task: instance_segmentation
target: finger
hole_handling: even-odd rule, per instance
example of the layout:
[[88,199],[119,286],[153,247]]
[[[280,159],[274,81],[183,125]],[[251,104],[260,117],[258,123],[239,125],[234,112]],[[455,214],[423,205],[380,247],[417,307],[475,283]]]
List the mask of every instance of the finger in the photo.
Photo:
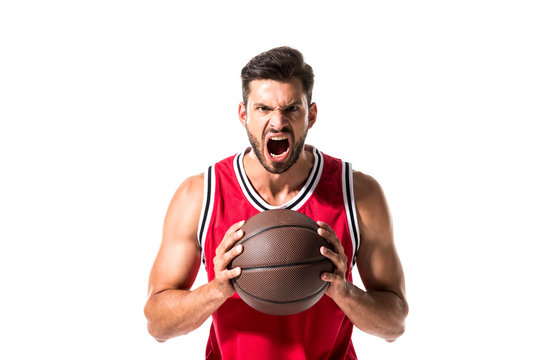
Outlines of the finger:
[[336,274],[332,273],[325,272],[321,274],[321,278],[323,281],[330,282],[334,282],[336,281],[338,277]]
[[226,252],[221,254],[217,254],[214,258],[214,267],[216,271],[216,272],[230,267],[230,262],[243,251],[243,247],[240,243]]
[[222,241],[216,249],[216,254],[222,254],[230,249],[233,245],[236,242],[243,237],[244,233],[241,228],[245,223],[245,219],[239,222],[232,225],[227,231],[224,236]]
[[317,221],[317,225],[322,228],[326,230],[335,235],[335,233],[333,229],[326,223],[321,221]]
[[239,244],[235,246],[231,249],[231,250],[223,254],[222,258],[224,262],[228,267],[228,265],[233,259],[239,255],[240,255],[243,250],[243,245]]
[[320,253],[325,257],[331,260],[337,268],[337,269],[342,270],[342,268],[346,268],[346,262],[347,260],[345,256],[335,252],[328,248],[324,246],[323,245],[320,249]]
[[330,249],[327,248],[323,246],[320,249],[321,254],[330,260],[334,264],[335,268],[335,273],[345,274],[347,270],[347,257],[338,253],[336,253]]
[[334,248],[336,252],[344,254],[344,249],[341,242],[340,241],[336,235],[333,229],[326,224],[322,222],[319,222],[319,226],[321,226],[318,230],[318,234],[326,239]]
[[330,249],[330,248],[323,246],[320,247],[320,252],[324,257],[328,258],[334,262],[338,260],[339,260],[339,255]]
[[244,230],[240,229],[228,236],[225,236],[222,241],[220,245],[217,247],[216,251],[216,255],[219,256],[224,254],[230,250],[234,244],[242,238],[244,234]]
[[223,274],[222,278],[225,279],[229,280],[238,277],[241,273],[241,268],[239,267],[235,267],[235,268],[228,270],[223,271],[222,276]]
[[232,225],[227,231],[224,236],[229,236],[241,229],[243,225],[244,225],[246,221],[244,220],[242,220]]
[[227,282],[232,279],[237,278],[241,273],[241,268],[237,267],[236,267],[232,269],[225,269],[220,271],[216,271],[215,274],[215,280],[219,282]]

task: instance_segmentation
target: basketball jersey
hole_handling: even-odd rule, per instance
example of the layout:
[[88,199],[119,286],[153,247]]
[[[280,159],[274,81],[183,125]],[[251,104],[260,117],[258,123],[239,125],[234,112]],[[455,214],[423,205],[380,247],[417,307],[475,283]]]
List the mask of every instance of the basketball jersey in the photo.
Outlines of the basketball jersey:
[[[285,208],[303,213],[316,221],[320,220],[330,225],[342,242],[348,261],[347,279],[352,282],[351,271],[359,244],[359,231],[354,201],[352,171],[350,164],[324,154],[313,147],[314,163],[308,179],[300,192],[291,200],[281,206],[271,206],[260,197],[249,182],[243,166],[243,158],[246,151],[223,160],[208,168],[205,174],[204,200],[198,234],[209,281],[215,278],[213,261],[216,249],[230,226],[268,209]],[[235,292],[212,316],[212,323],[206,351],[206,359],[295,359],[357,359],[351,339],[353,325],[331,298],[325,295],[312,307],[300,313],[286,316],[274,316],[265,314],[251,308]]]

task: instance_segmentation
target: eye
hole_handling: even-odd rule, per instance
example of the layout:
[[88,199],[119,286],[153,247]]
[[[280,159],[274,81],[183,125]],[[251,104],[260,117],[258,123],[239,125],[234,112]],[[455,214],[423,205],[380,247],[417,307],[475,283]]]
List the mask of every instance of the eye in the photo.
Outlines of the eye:
[[293,105],[288,107],[287,106],[286,111],[290,112],[294,112],[299,110],[299,107],[295,105]]
[[265,106],[258,106],[256,109],[259,111],[263,112],[267,112],[271,110],[269,107]]

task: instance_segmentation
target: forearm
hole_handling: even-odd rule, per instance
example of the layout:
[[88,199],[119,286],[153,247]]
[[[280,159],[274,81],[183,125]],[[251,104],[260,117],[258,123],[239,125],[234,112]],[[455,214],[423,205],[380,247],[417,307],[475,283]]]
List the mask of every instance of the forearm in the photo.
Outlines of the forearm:
[[216,311],[226,300],[227,296],[220,290],[218,285],[213,282],[209,282],[194,290],[181,290],[175,289],[167,290],[151,295],[145,307],[145,314],[148,321],[148,330],[151,335],[159,341],[164,341],[177,336],[186,334],[200,327],[212,313]]
[[388,291],[370,291],[366,292],[353,285],[352,283],[347,283],[346,289],[341,296],[334,297],[334,300],[356,327],[365,332],[382,338],[388,341],[394,341],[404,333],[404,324],[408,311],[408,307],[406,301],[395,293]]

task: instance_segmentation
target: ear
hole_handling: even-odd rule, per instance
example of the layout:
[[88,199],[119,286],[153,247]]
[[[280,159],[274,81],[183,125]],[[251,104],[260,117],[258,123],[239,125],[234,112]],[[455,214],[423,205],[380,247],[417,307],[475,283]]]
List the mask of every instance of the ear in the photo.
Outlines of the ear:
[[308,120],[309,118],[309,129],[313,126],[317,119],[317,107],[316,103],[312,102],[310,106],[309,111]]
[[240,102],[238,112],[239,119],[243,126],[246,127],[247,117],[247,112],[246,105],[242,102]]

